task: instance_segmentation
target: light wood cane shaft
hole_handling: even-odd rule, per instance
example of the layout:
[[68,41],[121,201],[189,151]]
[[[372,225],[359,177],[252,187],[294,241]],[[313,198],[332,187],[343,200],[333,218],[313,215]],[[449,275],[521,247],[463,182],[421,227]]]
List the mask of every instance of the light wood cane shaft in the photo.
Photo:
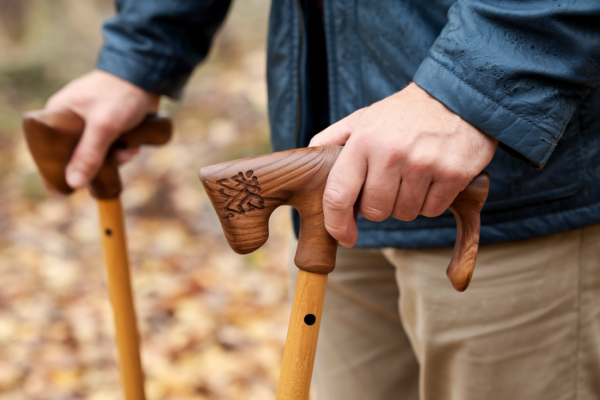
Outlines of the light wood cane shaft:
[[314,361],[317,345],[327,281],[327,275],[308,272],[299,270],[283,359],[276,400],[307,400],[309,397]]
[[[232,249],[241,254],[247,254],[261,247],[268,239],[268,221],[272,212],[279,206],[290,205],[298,211],[301,221],[295,263],[300,268],[284,355],[277,396],[277,400],[304,400],[308,399],[328,273],[334,270],[337,244],[324,227],[323,197],[328,175],[343,147],[337,146],[324,146],[291,150],[224,163],[203,168],[199,173],[200,179],[217,213],[226,237]],[[487,196],[489,177],[485,172],[475,178],[471,183],[453,202],[451,208],[457,219],[459,228],[455,251],[447,274],[456,289],[462,291],[466,289],[471,279],[476,259],[479,237],[479,214]],[[305,322],[306,316],[312,314],[316,321],[311,325]]]
[[126,400],[145,400],[144,381],[139,350],[139,336],[136,323],[136,318],[131,285],[123,214],[120,199],[98,200],[98,204],[100,216],[102,241],[107,272],[109,293],[114,316],[121,380]]

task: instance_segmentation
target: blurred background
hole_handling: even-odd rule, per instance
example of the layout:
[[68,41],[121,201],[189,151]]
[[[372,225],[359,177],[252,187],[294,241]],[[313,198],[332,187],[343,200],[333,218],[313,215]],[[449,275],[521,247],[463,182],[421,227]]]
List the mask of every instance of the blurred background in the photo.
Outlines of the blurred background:
[[[269,3],[265,0],[236,1],[209,55],[193,77],[181,102],[163,101],[162,108],[173,117],[176,129],[173,141],[161,149],[145,149],[140,156],[121,170],[125,188],[122,198],[125,208],[132,270],[149,400],[168,399],[274,399],[288,319],[286,264],[290,237],[289,209],[279,209],[270,221],[271,236],[266,246],[250,256],[237,256],[226,244],[216,216],[198,180],[196,171],[203,166],[270,151],[266,113],[265,52]],[[113,321],[108,299],[95,202],[84,190],[66,198],[46,194],[22,136],[19,119],[24,111],[42,108],[47,98],[66,83],[93,68],[101,42],[101,22],[114,14],[113,0],[0,0],[0,400],[122,399],[113,340]]]

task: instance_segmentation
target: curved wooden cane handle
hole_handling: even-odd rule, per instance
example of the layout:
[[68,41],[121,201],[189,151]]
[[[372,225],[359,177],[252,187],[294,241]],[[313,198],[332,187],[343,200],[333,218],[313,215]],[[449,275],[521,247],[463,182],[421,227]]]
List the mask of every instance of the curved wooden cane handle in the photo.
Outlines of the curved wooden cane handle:
[[480,213],[488,194],[490,181],[489,174],[484,171],[474,178],[471,182],[455,199],[449,208],[455,216],[457,224],[457,234],[456,241],[452,258],[446,273],[453,286],[456,290],[461,292],[466,290],[471,280],[477,258],[479,242],[480,226]]
[[202,168],[198,174],[218,215],[227,240],[234,251],[240,254],[248,254],[262,246],[268,238],[268,220],[272,212],[281,205],[292,205],[300,213],[301,223],[299,241],[294,263],[301,269],[310,272],[326,274],[334,270],[337,244],[325,229],[322,208],[322,199],[328,175],[342,149],[342,146],[325,146],[291,150],[253,157]]
[[[74,191],[66,182],[65,169],[81,137],[85,125],[84,120],[77,115],[69,111],[55,112],[40,110],[26,113],[23,117],[23,128],[28,146],[36,164],[42,176],[51,187],[63,194],[69,194]],[[142,123],[132,130],[121,135],[113,144],[107,153],[104,162],[95,178],[91,181],[90,190],[93,196],[98,199],[110,199],[118,197],[122,189],[115,152],[118,149],[134,148],[143,145],[163,145],[171,138],[172,124],[168,118],[150,114]]]
[[[331,272],[335,265],[336,242],[325,230],[323,222],[322,197],[328,175],[342,149],[339,145],[297,149],[238,160],[202,168],[199,176],[218,215],[228,241],[233,250],[241,254],[247,254],[257,249],[265,243],[268,237],[268,218],[276,207],[283,205],[291,205],[297,209],[301,218],[300,236],[295,262],[300,269],[310,272],[325,274]],[[447,273],[454,287],[460,291],[465,290],[470,281],[476,259],[479,239],[479,213],[486,199],[489,186],[489,175],[485,171],[472,181],[464,191],[460,193],[450,207],[457,220],[458,230],[454,254]]]

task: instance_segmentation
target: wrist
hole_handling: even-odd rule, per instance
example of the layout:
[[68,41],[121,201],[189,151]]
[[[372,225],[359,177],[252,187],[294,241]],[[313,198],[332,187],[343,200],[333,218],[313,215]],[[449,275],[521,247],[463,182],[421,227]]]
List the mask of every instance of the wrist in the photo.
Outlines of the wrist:
[[419,86],[415,82],[411,82],[403,91],[408,90],[409,95],[413,96],[416,100],[420,100],[428,104],[427,109],[431,107],[431,111],[443,116],[447,120],[452,120],[452,124],[456,124],[457,129],[464,131],[466,130],[476,132],[480,135],[495,148],[499,143],[497,139],[476,127],[448,108],[442,103]]

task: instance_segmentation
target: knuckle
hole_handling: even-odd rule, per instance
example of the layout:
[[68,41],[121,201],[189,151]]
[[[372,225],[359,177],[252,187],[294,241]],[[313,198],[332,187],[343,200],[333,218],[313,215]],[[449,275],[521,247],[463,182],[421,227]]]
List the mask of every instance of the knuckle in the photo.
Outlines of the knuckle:
[[101,157],[97,152],[89,150],[82,150],[74,161],[77,169],[83,172],[90,173],[94,172],[98,168],[102,161]]
[[336,224],[329,223],[325,223],[325,227],[329,234],[337,240],[340,241],[344,239],[344,232],[342,228]]
[[351,140],[352,142],[352,146],[353,146],[359,149],[368,149],[371,144],[371,142],[369,138],[370,134],[370,131],[364,130],[356,130],[358,131],[354,131],[352,135],[350,136],[349,141]]
[[347,229],[342,229],[341,227],[329,224],[325,224],[325,227],[329,234],[335,239],[340,242],[348,242],[352,241],[352,235],[348,233]]
[[455,166],[447,167],[442,168],[441,173],[442,179],[446,182],[450,183],[454,183],[461,186],[464,182],[468,183],[469,179],[469,173],[465,169],[459,168]]
[[385,162],[386,166],[392,166],[400,164],[406,161],[407,157],[407,154],[405,150],[400,148],[390,148],[386,153],[385,158]]
[[56,110],[68,108],[76,103],[76,101],[71,93],[70,89],[68,84],[66,87],[60,90],[49,97],[45,104],[45,108],[50,109],[54,109]]
[[342,189],[335,187],[326,187],[323,196],[323,207],[331,211],[338,212],[346,210],[349,207],[353,205],[349,203],[348,198]]
[[433,168],[434,164],[434,159],[433,161],[430,157],[424,156],[423,157],[419,157],[412,161],[411,166],[411,170],[416,173],[423,174],[429,171]]
[[119,133],[120,127],[116,124],[114,120],[110,118],[100,118],[93,122],[93,129],[105,135],[108,134]]
[[393,212],[392,216],[397,219],[406,222],[414,220],[418,215],[418,210],[417,212],[408,210],[399,210]]
[[46,109],[56,109],[60,107],[61,101],[59,93],[57,93],[53,95],[46,101],[45,106]]
[[421,211],[421,214],[427,217],[432,218],[440,216],[446,209],[447,208],[442,206],[436,205],[438,206],[428,206],[424,207]]
[[377,222],[383,221],[389,217],[391,212],[387,212],[376,208],[368,207],[361,206],[359,211],[366,219]]

